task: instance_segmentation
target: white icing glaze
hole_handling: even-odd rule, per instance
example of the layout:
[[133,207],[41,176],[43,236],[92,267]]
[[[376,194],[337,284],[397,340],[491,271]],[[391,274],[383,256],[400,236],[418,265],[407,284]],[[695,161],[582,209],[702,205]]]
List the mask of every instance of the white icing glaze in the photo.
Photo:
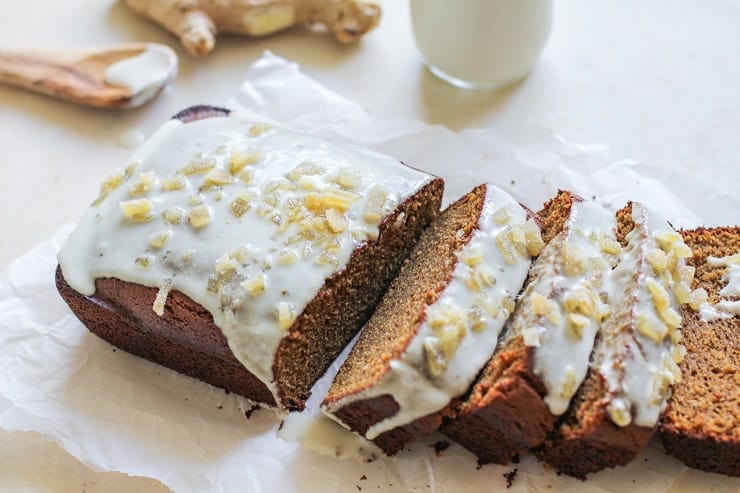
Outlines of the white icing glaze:
[[127,88],[131,91],[132,97],[128,106],[137,107],[154,97],[165,84],[174,79],[177,73],[177,57],[171,49],[163,45],[149,44],[144,52],[138,55],[121,60],[109,66],[105,72],[104,79],[106,83]]
[[[553,416],[563,414],[586,375],[595,337],[602,320],[608,313],[606,305],[599,299],[599,294],[608,292],[608,276],[616,257],[603,251],[603,244],[608,241],[612,248],[618,247],[615,236],[616,221],[613,214],[594,202],[578,202],[573,204],[569,217],[562,232],[548,244],[535,262],[530,273],[531,280],[523,294],[511,322],[510,333],[523,335],[525,344],[534,347],[534,371],[542,380],[547,390],[544,400]],[[583,269],[564,266],[565,259],[582,263]],[[537,300],[550,311],[545,315],[534,306]],[[575,252],[580,258],[571,258]],[[576,328],[573,324],[573,319],[579,324]],[[577,303],[575,309],[571,303]],[[569,302],[566,309],[565,300]]]
[[[352,402],[390,394],[399,406],[398,413],[371,426],[364,435],[371,440],[382,433],[443,409],[453,398],[464,393],[493,352],[501,329],[509,316],[509,311],[501,305],[507,305],[506,299],[512,305],[526,277],[531,261],[529,257],[517,256],[513,264],[507,264],[496,239],[514,226],[524,224],[528,215],[512,197],[496,187],[489,185],[479,223],[470,241],[458,254],[459,259],[450,281],[437,301],[426,308],[426,319],[400,358],[391,362],[389,369],[378,384],[360,393],[341,399],[323,409],[335,420],[340,421],[331,413]],[[455,349],[435,374],[429,365],[429,343],[438,344],[446,331],[450,330],[457,334],[458,328],[453,322],[437,324],[435,320],[443,321],[447,315],[462,315],[464,335],[454,342]],[[495,283],[480,283],[480,289],[472,288],[469,281],[482,272],[490,273],[495,279]],[[495,316],[490,312],[475,309],[482,295],[494,306]],[[494,215],[505,208],[509,220],[503,225],[494,219]],[[471,320],[478,320],[481,324],[474,329]],[[476,310],[474,319],[468,317],[472,310]]]
[[740,263],[736,263],[728,266],[728,269],[723,278],[726,282],[726,286],[721,290],[719,294],[724,297],[740,297]]
[[305,448],[323,455],[333,456],[342,459],[359,459],[365,462],[373,460],[381,456],[383,452],[371,442],[343,427],[338,423],[325,415],[313,416],[302,413],[289,413],[278,432],[278,436],[286,442],[299,443]]
[[[117,175],[87,212],[58,255],[65,280],[82,295],[94,295],[95,279],[111,277],[147,286],[180,291],[207,309],[226,337],[233,354],[276,394],[272,368],[275,351],[293,319],[300,314],[329,276],[345,267],[353,250],[368,238],[376,238],[380,219],[430,180],[430,176],[402,165],[391,158],[360,148],[335,144],[261,124],[253,124],[237,114],[227,117],[214,117],[185,124],[175,119],[166,123],[133,155],[132,162],[139,163],[132,177]],[[329,227],[323,212],[309,212],[306,203],[318,197],[340,200],[347,210],[329,209],[337,214],[336,232]],[[150,219],[139,222],[123,217],[121,207],[141,198],[150,201]],[[210,221],[199,229],[189,223],[189,214],[199,209],[208,213]],[[251,207],[238,218],[231,206],[247,193]],[[165,213],[179,207],[184,216],[179,224],[165,221]],[[183,189],[165,191],[162,186],[175,175]],[[232,177],[228,171],[233,160],[250,161]],[[187,175],[178,174],[205,163],[211,170]],[[213,187],[214,180],[233,182]]]
[[[619,264],[612,272],[614,299],[612,313],[602,327],[602,342],[595,360],[595,366],[607,382],[610,402],[607,409],[612,420],[621,427],[631,423],[645,427],[654,427],[670,395],[670,385],[681,379],[677,364],[682,356],[682,347],[676,344],[681,332],[669,326],[657,308],[655,296],[647,286],[656,283],[664,288],[665,304],[676,314],[680,326],[679,305],[673,293],[675,284],[673,272],[686,264],[680,255],[672,272],[655,270],[648,259],[650,253],[659,250],[669,253],[676,245],[685,248],[685,244],[664,219],[655,215],[640,204],[632,203],[632,217],[636,227],[627,235],[628,245],[621,251]],[[676,240],[669,245],[659,239],[673,234]],[[660,336],[650,337],[649,330],[656,330]]]
[[735,316],[740,316],[740,300],[733,301],[727,300],[720,300],[717,304],[713,304],[706,302],[701,303],[699,306],[700,319],[705,322],[710,322],[722,319],[729,319]]
[[[740,253],[720,258],[709,256],[706,263],[714,267],[726,267],[727,269],[721,278],[727,283],[719,292],[720,297],[740,297]],[[735,300],[723,299],[713,305],[707,302],[701,303],[699,307],[700,315],[702,321],[709,322],[721,319],[728,319],[734,316],[740,316],[740,300]]]
[[740,316],[740,300],[730,301],[732,300],[721,300],[716,304],[717,310],[721,312],[729,315]]

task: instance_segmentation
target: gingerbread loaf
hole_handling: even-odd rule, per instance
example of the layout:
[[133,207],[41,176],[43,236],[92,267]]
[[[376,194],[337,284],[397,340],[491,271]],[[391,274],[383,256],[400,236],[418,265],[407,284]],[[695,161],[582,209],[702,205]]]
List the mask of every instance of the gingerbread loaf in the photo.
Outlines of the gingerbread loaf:
[[441,430],[476,455],[480,463],[505,464],[543,442],[559,416],[565,412],[573,395],[585,377],[595,336],[602,321],[609,312],[603,300],[605,293],[605,281],[619,250],[614,231],[616,227],[614,216],[596,203],[584,200],[568,192],[561,191],[537,213],[543,220],[543,237],[549,242],[531,268],[526,288],[517,302],[516,309],[493,356],[468,395],[453,405]]
[[692,301],[698,293],[689,291],[694,269],[684,263],[692,252],[667,222],[638,203],[632,203],[617,213],[619,240],[622,244],[617,267],[611,273],[610,303],[611,314],[605,321],[597,337],[589,371],[569,408],[537,452],[540,459],[552,465],[559,472],[583,479],[589,474],[605,468],[629,463],[652,436],[670,395],[672,385],[681,380],[681,374],[677,365],[682,359],[686,349],[681,344],[681,327],[680,305]]
[[420,235],[439,212],[443,187],[442,180],[405,166],[393,159],[359,148],[331,143],[257,122],[222,109],[196,106],[179,114],[165,125],[134,155],[129,166],[104,182],[99,195],[59,253],[57,284],[60,294],[90,331],[122,349],[185,374],[242,395],[260,404],[285,409],[302,409],[313,384],[365,322]]
[[538,254],[543,245],[537,224],[519,204],[502,190],[490,185],[481,185],[444,210],[424,234],[369,321],[335,379],[322,405],[324,412],[347,428],[371,440],[389,455],[393,455],[412,439],[432,432],[441,424],[442,414],[452,399],[464,393],[493,351],[501,329],[514,307],[515,299],[526,277],[532,255]]
[[683,342],[687,351],[685,358],[679,365],[683,381],[674,385],[673,394],[660,424],[659,432],[666,451],[691,467],[732,476],[740,476],[740,233],[740,227],[702,228],[680,232],[694,256],[686,261],[695,268],[694,287],[699,290],[700,296],[694,299],[694,308],[683,308]]

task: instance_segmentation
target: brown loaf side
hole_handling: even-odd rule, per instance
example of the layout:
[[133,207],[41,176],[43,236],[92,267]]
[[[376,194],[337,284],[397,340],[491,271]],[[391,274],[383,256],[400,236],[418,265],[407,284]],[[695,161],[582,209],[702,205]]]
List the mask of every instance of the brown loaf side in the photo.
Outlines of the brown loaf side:
[[[681,364],[682,381],[674,386],[673,394],[659,428],[660,436],[667,452],[691,467],[732,476],[740,476],[740,317],[703,322],[697,312],[685,307],[682,311],[683,321],[683,342],[688,352]],[[740,227],[730,227],[682,231],[684,240],[694,253],[689,262],[697,269],[693,288],[703,288],[708,292],[710,304],[719,301],[719,292],[726,283],[721,279],[726,267],[712,267],[705,261],[708,256],[721,257],[740,253]]]
[[[448,207],[424,233],[397,277],[380,303],[336,377],[323,403],[326,408],[378,384],[390,368],[390,362],[399,358],[418,331],[425,318],[426,307],[438,299],[451,277],[458,259],[455,254],[468,243],[478,224],[486,193],[486,185],[481,185]],[[371,426],[397,413],[398,405],[391,395],[382,395],[374,398],[354,401],[340,407],[333,412],[343,423],[363,436]],[[441,413],[435,413],[383,433],[372,441],[388,455],[395,455],[409,440],[434,432],[441,423]]]
[[113,278],[96,279],[96,295],[89,297],[80,294],[68,285],[59,266],[56,272],[56,282],[59,293],[75,314],[91,332],[115,346],[128,352],[208,383],[268,405],[275,405],[272,395],[265,385],[245,368],[232,354],[221,331],[214,323],[211,314],[179,291],[171,291],[166,302],[164,315],[160,317],[151,309],[158,290]]
[[[545,386],[534,373],[534,353],[524,343],[521,336],[508,337],[505,332],[490,361],[473,386],[469,395],[453,403],[440,430],[476,455],[480,463],[507,464],[521,454],[542,443],[547,433],[554,425],[557,418],[550,413],[543,399],[546,394]],[[560,191],[537,214],[541,221],[543,240],[549,243],[563,229],[573,203],[582,199],[567,191]]]
[[[293,410],[303,409],[313,384],[362,326],[422,232],[439,212],[444,182],[436,177],[415,194],[407,199],[381,222],[378,240],[362,243],[352,254],[346,268],[330,277],[297,319],[278,348],[274,366],[281,403],[276,403],[266,386],[238,362],[229,349],[225,339],[209,312],[182,293],[173,290],[169,295],[161,318],[151,309],[158,290],[111,278],[96,280],[96,294],[90,297],[79,294],[65,282],[61,269],[57,269],[56,281],[59,293],[89,330],[114,345],[131,353],[266,405],[276,405]],[[184,122],[229,114],[228,110],[206,106],[196,106],[179,113],[174,117]]]

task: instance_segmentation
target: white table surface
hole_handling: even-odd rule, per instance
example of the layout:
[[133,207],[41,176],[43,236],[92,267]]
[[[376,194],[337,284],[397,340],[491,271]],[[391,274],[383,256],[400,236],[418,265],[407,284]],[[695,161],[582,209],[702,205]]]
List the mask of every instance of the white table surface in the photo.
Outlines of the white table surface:
[[[3,198],[0,219],[0,268],[65,224],[77,220],[97,192],[100,180],[132,151],[121,144],[122,137],[133,130],[147,134],[180,109],[196,103],[225,104],[235,92],[247,66],[266,49],[300,63],[305,72],[376,114],[404,114],[455,129],[493,125],[514,115],[535,121],[546,118],[553,127],[577,128],[597,142],[609,143],[615,156],[630,158],[665,169],[700,169],[709,180],[722,180],[722,169],[740,166],[740,3],[733,0],[689,1],[617,1],[561,0],[557,2],[553,34],[538,67],[522,84],[500,92],[466,92],[444,84],[424,69],[411,35],[406,0],[384,0],[382,24],[358,46],[339,46],[326,36],[310,35],[300,28],[259,41],[228,37],[219,38],[215,52],[202,60],[188,56],[174,39],[150,23],[137,18],[115,0],[42,0],[4,3],[0,23],[0,49],[27,47],[72,47],[129,41],[153,41],[171,44],[181,56],[180,76],[153,104],[130,112],[110,112],[78,107],[10,88],[0,87],[0,194]],[[45,438],[32,432],[0,432],[0,491],[29,492],[157,492],[168,490],[152,480],[92,471]]]

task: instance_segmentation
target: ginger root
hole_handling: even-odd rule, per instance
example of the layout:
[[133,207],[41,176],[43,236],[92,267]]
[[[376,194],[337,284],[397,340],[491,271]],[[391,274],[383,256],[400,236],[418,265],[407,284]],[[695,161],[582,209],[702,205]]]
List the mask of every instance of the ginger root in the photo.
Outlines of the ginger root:
[[326,27],[340,43],[354,42],[377,25],[380,15],[379,6],[358,0],[123,0],[134,12],[159,24],[178,37],[189,53],[202,56],[211,52],[215,44],[216,36],[218,32],[241,34],[254,37],[264,36],[297,24]]

